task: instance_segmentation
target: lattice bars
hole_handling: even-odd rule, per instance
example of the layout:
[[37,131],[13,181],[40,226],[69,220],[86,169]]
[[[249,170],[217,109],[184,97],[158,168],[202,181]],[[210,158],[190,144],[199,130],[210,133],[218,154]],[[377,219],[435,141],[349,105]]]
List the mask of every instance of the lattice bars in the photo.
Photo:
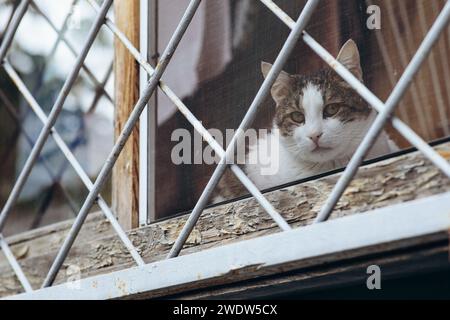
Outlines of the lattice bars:
[[[96,11],[97,15],[87,39],[48,116],[44,112],[7,60],[7,53],[18,27],[30,4],[38,11],[40,10],[32,0],[23,0],[13,13],[13,18],[5,33],[0,48],[0,63],[44,126],[0,214],[0,245],[26,292],[33,290],[1,234],[7,218],[17,200],[46,141],[51,134],[59,148],[85,185],[89,193],[51,267],[42,286],[46,287],[52,285],[76,238],[92,206],[97,203],[138,265],[145,264],[140,255],[118,223],[110,209],[100,194],[115,163],[147,103],[158,86],[221,158],[219,163],[171,250],[167,258],[177,257],[204,209],[214,189],[228,166],[236,176],[283,231],[291,230],[290,226],[237,165],[229,162],[230,157],[239,138],[252,123],[262,102],[269,94],[271,88],[296,44],[300,38],[328,64],[379,113],[314,222],[320,222],[326,220],[359,168],[370,147],[388,121],[413,145],[450,178],[450,164],[436,152],[406,124],[392,115],[412,80],[450,19],[450,1],[447,2],[392,92],[385,104],[345,68],[325,49],[304,30],[321,0],[308,0],[297,21],[293,20],[271,0],[259,0],[292,30],[273,66],[254,99],[229,146],[225,151],[181,100],[161,79],[176,49],[202,0],[191,0],[185,12],[161,57],[159,64],[154,68],[143,58],[139,52],[107,16],[113,0],[103,0],[101,7],[93,0],[87,0]],[[84,61],[100,29],[105,24],[124,45],[150,77],[145,89],[135,106],[95,182],[91,181],[71,151],[54,128],[55,123],[67,97],[81,69],[85,68],[87,74],[99,91],[93,102],[94,107],[101,93],[111,100],[104,88],[112,69],[110,68],[106,77],[100,81],[84,65]],[[57,41],[64,41],[73,53],[76,52],[62,34]]]

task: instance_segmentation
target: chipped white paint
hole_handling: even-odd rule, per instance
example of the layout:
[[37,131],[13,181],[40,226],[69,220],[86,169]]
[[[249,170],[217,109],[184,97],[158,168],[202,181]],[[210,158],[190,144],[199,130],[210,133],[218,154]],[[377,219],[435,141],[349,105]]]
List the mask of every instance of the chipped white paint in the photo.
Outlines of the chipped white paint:
[[[375,210],[363,214],[349,216],[302,228],[257,238],[206,250],[192,254],[111,273],[81,280],[80,290],[68,290],[64,284],[11,297],[9,299],[101,299],[122,298],[145,293],[149,294],[153,291],[185,286],[203,280],[213,280],[233,276],[242,269],[255,268],[261,273],[289,265],[296,268],[303,266],[316,257],[323,257],[321,261],[336,259],[333,254],[346,252],[384,244],[394,244],[399,247],[405,247],[426,236],[440,234],[445,238],[450,227],[450,192],[426,198]],[[289,250],[280,250],[280,248],[289,248]],[[246,274],[238,274],[242,278]]]

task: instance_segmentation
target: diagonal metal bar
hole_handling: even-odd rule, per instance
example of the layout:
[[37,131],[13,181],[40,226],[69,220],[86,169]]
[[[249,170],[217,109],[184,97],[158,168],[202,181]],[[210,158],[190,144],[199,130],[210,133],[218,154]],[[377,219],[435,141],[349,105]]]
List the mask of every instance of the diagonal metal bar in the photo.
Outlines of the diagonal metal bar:
[[[221,158],[225,154],[225,150],[217,142],[201,123],[191,112],[188,108],[166,84],[161,80],[158,85],[163,92],[174,104],[205,140]],[[242,170],[238,165],[232,164],[231,169],[235,175],[255,198],[261,206],[273,219],[282,230],[289,230],[291,227],[264,196]],[[151,76],[154,74],[154,69],[147,61],[143,59],[139,52],[120,30],[113,24],[111,20],[107,18],[106,23],[107,27],[110,29],[129,51],[145,71]],[[87,1],[97,10],[99,10],[98,5],[92,0]]]
[[[440,41],[438,44],[440,59],[439,59],[442,64],[443,78],[443,83],[447,84],[450,83],[450,63],[448,59],[447,47],[446,46],[446,41],[444,40],[445,41]],[[436,1],[432,1],[432,9],[433,15],[437,16],[439,12],[439,3]],[[447,101],[450,105],[450,90],[446,90],[446,94]]]
[[[387,16],[390,23],[389,28],[392,29],[393,35],[396,40],[395,43],[401,68],[404,69],[409,63],[408,52],[415,52],[415,48],[413,44],[410,49],[408,47],[408,43],[414,41],[413,35],[408,35],[408,26],[410,22],[408,18],[405,22],[399,22],[399,12],[402,13],[401,6],[405,2],[401,1],[397,4],[401,7],[394,8],[392,1],[387,1],[386,6]],[[425,87],[421,85],[417,86],[413,81],[410,92],[412,98],[411,101],[412,106],[417,115],[423,115],[418,118],[418,126],[422,134],[431,138],[432,118],[429,113],[423,113],[421,110],[427,95]],[[381,32],[376,32],[376,36],[383,39],[384,38]],[[394,69],[390,69],[389,74],[391,74]],[[401,111],[401,105],[396,109]],[[402,119],[409,119],[402,116]],[[406,109],[404,113],[409,110]]]
[[[373,107],[379,112],[382,112],[386,108],[385,104],[366,87],[349,71],[343,66],[322,47],[309,35],[305,33],[304,41],[320,56],[326,60],[344,80],[345,80]],[[398,118],[394,116],[391,116],[391,122],[393,127],[400,133],[415,147],[420,151],[447,176],[450,178],[450,164],[443,158],[406,124]]]
[[2,63],[11,45],[16,32],[27,10],[31,0],[22,0],[19,6],[16,10],[10,24],[5,32],[2,42],[0,46],[0,64]]
[[[4,91],[0,89],[0,99],[4,104],[6,109],[13,119],[19,128],[19,132],[21,132],[31,148],[34,144],[33,138],[27,133],[25,129],[21,124],[22,120],[15,108],[14,108],[12,103],[4,92]],[[60,183],[60,188],[62,193],[66,199],[68,203],[74,214],[78,214],[78,210],[76,210],[74,205],[73,200],[67,192],[67,191]],[[48,163],[47,163],[46,159],[42,159],[42,164],[48,174],[51,181],[59,183],[56,178],[56,177],[51,170]]]
[[[79,55],[75,47],[66,37],[63,33],[67,28],[67,23],[63,23],[64,27],[62,30],[58,30],[58,29],[51,19],[43,12],[37,4],[33,1],[31,5],[44,19],[48,23],[52,30],[54,30],[58,34],[58,38],[56,43],[49,56],[51,57],[54,50],[56,50],[56,45],[58,41],[62,41],[67,47],[72,54],[76,57]],[[100,90],[105,97],[112,103],[114,102],[112,98],[102,85],[102,84],[84,62],[81,66],[85,72],[85,74],[92,82],[96,90]],[[74,1],[75,4],[78,0]]]
[[[10,14],[6,23],[3,31],[2,34],[3,35],[9,27],[12,22],[13,19],[15,14],[16,10],[18,7],[20,3],[16,1],[15,1],[10,5],[12,5],[11,14]],[[7,6],[10,4],[6,3],[5,6]]]
[[[382,33],[380,32],[375,32],[375,36],[378,47],[378,49],[380,52],[388,79],[392,88],[394,87],[397,82],[396,75],[391,71],[394,70],[393,59],[389,53],[387,43]],[[404,7],[404,2],[399,2],[400,6],[400,14],[404,21],[403,22],[405,26],[405,38],[407,38],[407,44],[413,41],[413,37],[409,27],[409,19],[404,17],[402,8]],[[406,107],[404,102],[400,102],[398,109],[401,117],[406,123],[410,122],[410,115]],[[373,5],[372,0],[366,0],[366,6]],[[415,48],[411,47],[407,49],[411,52],[415,52]],[[425,123],[425,132],[428,136],[428,130]],[[424,120],[420,120],[423,124]]]
[[403,74],[393,91],[387,100],[385,105],[385,109],[380,112],[347,166],[315,220],[315,222],[320,222],[326,220],[356,173],[364,158],[383,129],[386,123],[411,83],[414,77],[427,57],[442,32],[446,27],[450,18],[450,1],[447,1],[446,4],[439,15],[409,64]]
[[282,48],[274,64],[262,85],[248,110],[235,135],[228,146],[224,157],[222,157],[212,176],[199,199],[182,230],[169,253],[168,258],[174,257],[178,255],[193,229],[205,207],[214,189],[217,185],[220,179],[224,173],[229,161],[234,154],[236,143],[252,123],[262,102],[266,99],[272,86],[282,70],[288,58],[296,44],[319,2],[319,0],[308,0],[288,38]]
[[[19,91],[27,102],[30,107],[44,125],[49,121],[43,110],[15,71],[9,63],[8,61],[5,61],[4,66],[6,72]],[[118,222],[105,200],[99,194],[98,201],[99,206],[125,246],[128,250],[135,261],[139,265],[144,265],[145,263]],[[54,128],[52,136],[55,142],[81,180],[89,191],[93,189],[93,184],[89,177],[78,161],[73,153],[56,130]]]
[[[450,128],[448,119],[449,119],[447,112],[447,106],[446,106],[443,94],[442,81],[439,76],[438,66],[438,62],[436,60],[436,52],[431,51],[427,60],[428,67],[430,71],[432,87],[436,105],[440,120],[440,125],[442,130],[446,136],[450,135]],[[418,11],[419,23],[420,27],[424,36],[427,34],[427,19],[425,9],[425,3],[416,2],[416,6]],[[430,117],[430,113],[423,113],[430,121],[430,126],[437,125]],[[413,87],[411,91],[414,91]],[[424,86],[421,87],[424,89]]]
[[68,27],[68,22],[72,16],[74,11],[73,8],[77,5],[78,0],[71,0],[70,9],[64,20],[62,24],[62,28],[58,31],[56,27],[52,23],[45,13],[39,8],[34,0],[30,3],[32,9],[33,8],[35,12],[43,18],[54,30],[57,35],[57,38],[54,43],[49,53],[44,61],[38,67],[36,74],[38,74],[38,78],[33,88],[32,92],[36,93],[42,85],[45,76],[44,72],[46,68],[48,63],[52,61],[62,39],[64,37]]
[[69,22],[73,15],[76,7],[79,1],[80,0],[72,0],[70,5],[70,9],[63,22],[62,23],[62,27],[59,31],[52,21],[51,21],[47,14],[44,13],[36,3],[35,0],[32,0],[31,7],[47,21],[50,26],[57,34],[57,38],[52,47],[48,56],[48,60],[51,60],[56,52],[58,47],[63,40],[63,43],[65,39],[65,35],[67,31],[69,26]]
[[6,241],[1,233],[0,234],[0,247],[9,263],[26,292],[31,292],[34,290],[33,289],[24,273],[16,259],[10,249]]
[[112,61],[104,77],[99,85],[96,89],[94,98],[90,106],[87,110],[87,113],[92,113],[94,112],[101,97],[104,92],[107,92],[105,88],[106,85],[109,80],[113,70],[113,63]]
[[150,79],[146,88],[136,104],[127,121],[119,137],[98,176],[94,184],[93,188],[89,193],[69,233],[56,257],[44,282],[43,287],[50,286],[53,282],[74,242],[90,209],[97,199],[100,191],[109,176],[114,165],[123,148],[147,103],[157,86],[173,55],[201,2],[201,0],[191,0],[182,18],[169,42],[153,75]]
[[[379,112],[382,112],[386,107],[384,103],[339,62],[324,48],[306,32],[303,32],[303,41],[346,81],[350,84],[355,91],[373,107]],[[450,164],[432,148],[406,124],[397,117],[392,115],[391,120],[392,126],[400,133],[415,147],[420,151],[435,165],[446,175],[450,178]],[[292,29],[295,22],[285,13],[271,0],[259,0],[263,3],[283,21],[286,25]]]
[[[112,20],[106,16],[105,24],[117,38],[127,49],[132,55],[135,59],[147,72],[151,77],[155,71],[148,62],[142,57],[140,53],[129,40],[121,30],[119,30]],[[95,0],[86,0],[98,13],[101,7],[97,4]]]
[[77,59],[74,67],[65,82],[53,106],[47,121],[39,135],[35,145],[26,161],[24,166],[14,186],[0,215],[0,232],[3,228],[7,218],[12,208],[16,202],[19,196],[44,145],[49,135],[53,133],[53,127],[63,107],[65,101],[71,89],[75,82],[84,61],[104,21],[104,19],[112,3],[112,0],[105,0],[102,5],[101,13],[97,16],[94,23],[89,32],[87,41],[86,42],[81,53]]
[[[263,194],[259,190],[238,165],[233,164],[229,167],[235,175],[247,189],[255,198],[264,210],[268,213],[281,229],[285,231],[292,229],[284,219],[276,210]],[[225,151],[222,147],[187,107],[164,83],[160,83],[161,88],[175,104],[179,110],[192,125],[194,128],[213,149],[221,159],[225,156]]]

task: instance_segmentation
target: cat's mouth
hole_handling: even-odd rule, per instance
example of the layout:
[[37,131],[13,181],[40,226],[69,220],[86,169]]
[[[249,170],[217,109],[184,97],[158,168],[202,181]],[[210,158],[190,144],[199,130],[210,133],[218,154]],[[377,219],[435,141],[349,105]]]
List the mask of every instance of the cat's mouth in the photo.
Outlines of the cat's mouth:
[[317,146],[310,152],[315,153],[322,153],[327,152],[333,149],[329,147]]

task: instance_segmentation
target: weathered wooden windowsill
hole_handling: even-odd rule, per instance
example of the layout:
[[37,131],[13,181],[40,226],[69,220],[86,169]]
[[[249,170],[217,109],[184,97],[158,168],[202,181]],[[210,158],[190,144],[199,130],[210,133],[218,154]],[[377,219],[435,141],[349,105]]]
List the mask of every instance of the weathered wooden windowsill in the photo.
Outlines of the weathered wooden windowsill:
[[[367,166],[361,169],[334,211],[331,219],[363,212],[450,191],[450,182],[444,175],[419,153],[416,152]],[[253,199],[247,199],[205,210],[182,254],[197,252],[206,249],[278,232],[279,230],[268,216]],[[75,265],[81,269],[83,278],[95,275],[108,273],[134,266],[126,250],[101,215],[94,214],[87,221],[57,279],[58,283],[64,282],[67,276],[66,271],[68,266]],[[70,223],[66,222],[7,239],[34,288],[38,288],[49,268],[52,261],[68,230]],[[270,192],[267,197],[292,226],[298,227],[310,224],[338,178],[339,174]],[[182,216],[131,231],[129,236],[144,258],[147,263],[164,259],[186,220],[186,216]],[[3,257],[0,257],[0,296],[12,295],[21,291],[19,284]],[[450,142],[436,147],[441,155],[450,158]],[[151,296],[164,296],[170,294],[180,294],[188,289],[178,288],[172,291],[165,290]],[[233,282],[233,277],[227,277],[220,285]],[[196,286],[189,286],[190,291]],[[249,280],[253,274],[248,273]]]

